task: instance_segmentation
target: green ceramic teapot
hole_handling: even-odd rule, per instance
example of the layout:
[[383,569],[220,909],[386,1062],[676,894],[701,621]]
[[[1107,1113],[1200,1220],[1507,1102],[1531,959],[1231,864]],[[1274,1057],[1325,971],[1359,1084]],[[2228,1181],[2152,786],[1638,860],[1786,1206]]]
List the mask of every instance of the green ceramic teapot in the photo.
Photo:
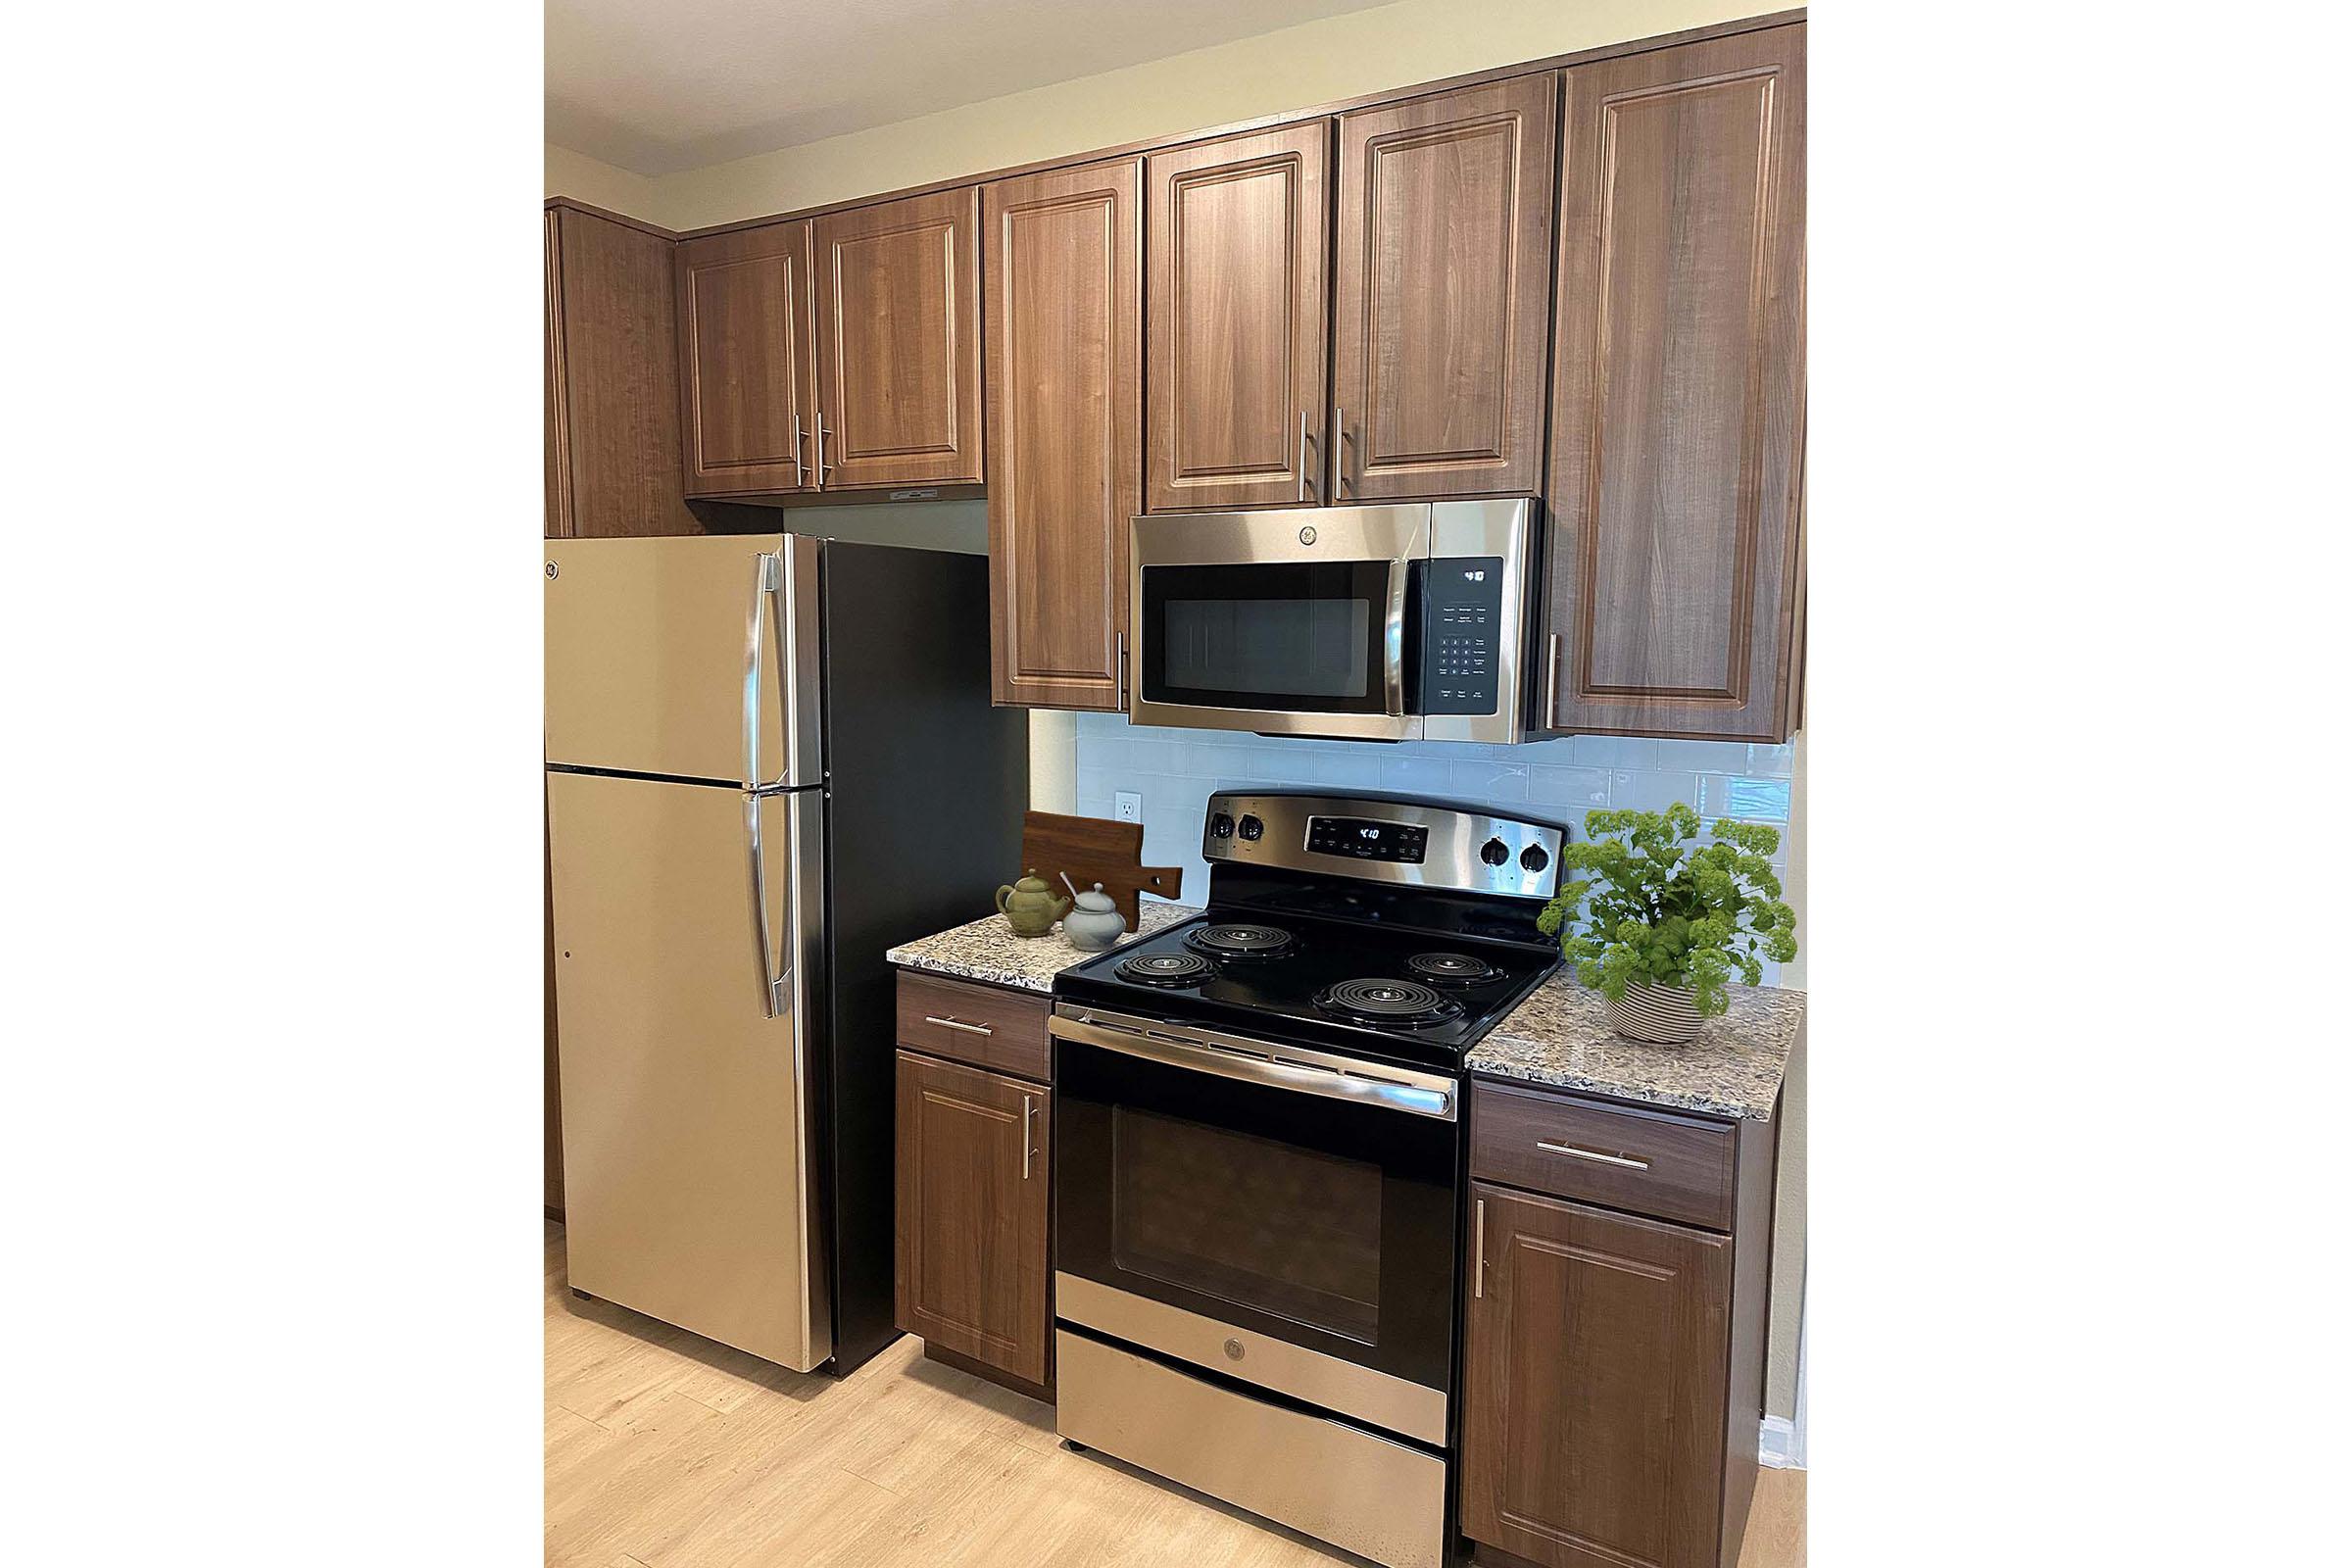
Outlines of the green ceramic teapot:
[[1070,908],[1070,900],[1054,895],[1050,885],[1031,870],[1014,884],[999,887],[996,896],[996,906],[1014,934],[1021,937],[1041,937],[1049,934],[1054,923]]

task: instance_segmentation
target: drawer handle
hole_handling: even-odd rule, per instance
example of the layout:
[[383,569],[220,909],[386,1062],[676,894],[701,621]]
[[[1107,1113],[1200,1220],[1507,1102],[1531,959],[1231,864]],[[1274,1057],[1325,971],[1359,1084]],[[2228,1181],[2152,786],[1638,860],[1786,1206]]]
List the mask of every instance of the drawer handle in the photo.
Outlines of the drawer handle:
[[1648,1160],[1618,1154],[1613,1154],[1567,1145],[1539,1140],[1536,1147],[1549,1152],[1610,1165],[1639,1170],[1646,1170],[1651,1167]]
[[960,1020],[951,1016],[925,1015],[926,1022],[948,1028],[988,1036],[994,1033],[994,1027]]

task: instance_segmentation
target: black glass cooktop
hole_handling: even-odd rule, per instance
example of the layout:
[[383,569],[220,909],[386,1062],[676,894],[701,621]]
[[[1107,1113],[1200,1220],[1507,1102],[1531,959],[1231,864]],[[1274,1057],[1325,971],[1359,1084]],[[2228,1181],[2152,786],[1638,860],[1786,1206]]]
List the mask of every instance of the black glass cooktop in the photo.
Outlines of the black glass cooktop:
[[1216,1027],[1305,1045],[1456,1065],[1464,1051],[1531,992],[1559,961],[1556,951],[1449,934],[1253,910],[1212,910],[1061,971],[1054,995],[1132,1014]]

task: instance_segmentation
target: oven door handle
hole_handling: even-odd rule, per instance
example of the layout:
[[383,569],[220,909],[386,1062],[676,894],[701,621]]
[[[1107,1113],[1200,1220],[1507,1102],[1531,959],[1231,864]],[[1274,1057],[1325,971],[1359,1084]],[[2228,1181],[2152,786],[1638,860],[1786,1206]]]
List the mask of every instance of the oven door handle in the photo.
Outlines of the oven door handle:
[[1337,1099],[1446,1121],[1457,1120],[1456,1098],[1452,1090],[1426,1087],[1398,1078],[1380,1076],[1370,1063],[1361,1074],[1255,1056],[1212,1045],[1110,1028],[1056,1015],[1048,1020],[1050,1033],[1057,1038],[1105,1049],[1186,1070],[1203,1072],[1262,1086]]

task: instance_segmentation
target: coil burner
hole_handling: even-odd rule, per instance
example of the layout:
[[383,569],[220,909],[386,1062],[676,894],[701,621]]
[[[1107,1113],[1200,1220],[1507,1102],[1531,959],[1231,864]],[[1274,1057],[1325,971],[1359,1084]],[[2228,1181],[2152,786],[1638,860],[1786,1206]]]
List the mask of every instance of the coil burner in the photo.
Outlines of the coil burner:
[[1447,1021],[1463,1014],[1461,1005],[1420,982],[1390,979],[1358,979],[1340,982],[1324,989],[1314,999],[1315,1005],[1325,1011],[1358,1022],[1385,1027],[1417,1027]]
[[1187,945],[1197,953],[1220,959],[1265,959],[1283,956],[1296,947],[1296,940],[1291,932],[1273,926],[1231,922],[1223,922],[1200,927],[1187,934]]
[[1171,987],[1192,986],[1213,975],[1213,967],[1207,960],[1193,953],[1163,953],[1131,956],[1117,965],[1117,972],[1122,978],[1144,984]]
[[1476,956],[1454,952],[1432,952],[1413,955],[1406,961],[1405,967],[1415,979],[1439,984],[1473,985],[1491,982],[1501,974],[1495,966]]

